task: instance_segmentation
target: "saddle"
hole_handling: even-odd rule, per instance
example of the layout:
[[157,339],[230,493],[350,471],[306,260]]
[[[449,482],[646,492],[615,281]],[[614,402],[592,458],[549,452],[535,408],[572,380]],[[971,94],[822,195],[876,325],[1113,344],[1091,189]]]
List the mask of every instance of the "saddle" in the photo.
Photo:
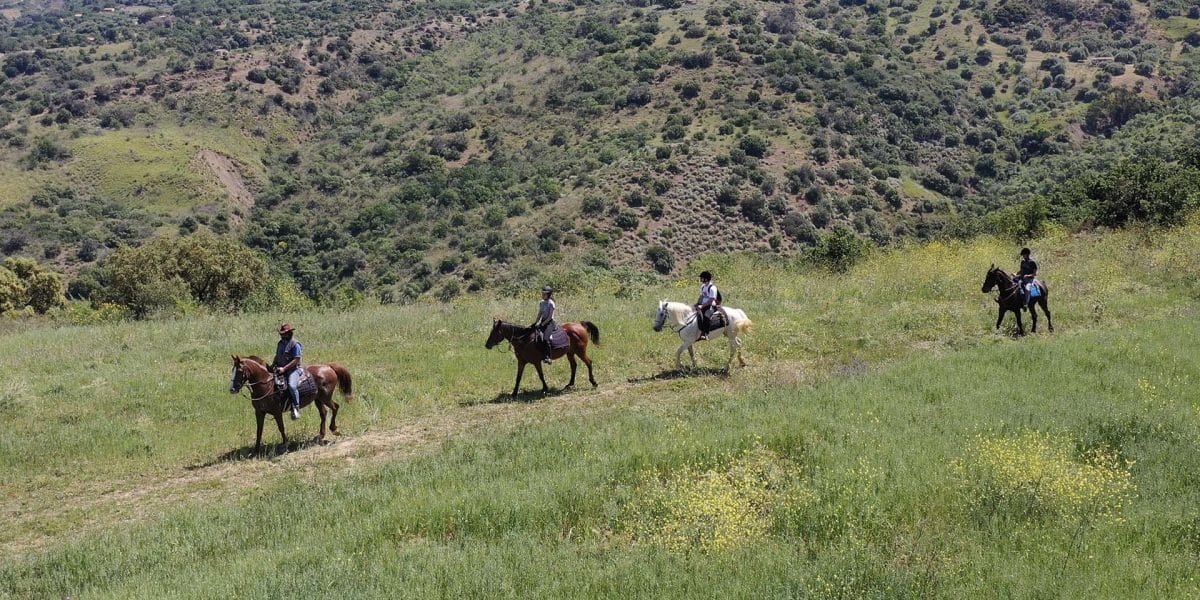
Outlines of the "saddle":
[[556,350],[569,347],[570,343],[569,337],[565,331],[558,323],[554,322],[546,330],[532,329],[530,332],[532,341],[548,344],[552,350]]
[[[727,319],[725,313],[718,308],[714,308],[708,316],[707,323],[707,327],[701,332],[705,334],[723,329],[727,326]],[[694,320],[698,315],[693,317]]]
[[[298,388],[302,400],[307,397],[316,393],[316,383],[314,378],[307,370],[302,367],[297,367],[300,371],[300,376]],[[282,375],[274,375],[275,393],[276,398],[285,401],[290,401],[290,393],[288,389],[288,384],[287,377]]]

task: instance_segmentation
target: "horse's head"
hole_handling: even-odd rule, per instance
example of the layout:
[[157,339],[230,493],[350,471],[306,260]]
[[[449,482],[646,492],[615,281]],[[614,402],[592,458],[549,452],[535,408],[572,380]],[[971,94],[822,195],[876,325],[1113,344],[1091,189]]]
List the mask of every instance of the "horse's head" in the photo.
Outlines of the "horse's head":
[[489,336],[485,344],[485,348],[490,350],[505,339],[503,328],[503,322],[497,318],[493,318],[493,326]]
[[996,286],[1000,284],[1002,271],[993,264],[992,264],[985,276],[981,290],[984,293],[988,293]]
[[243,359],[236,355],[232,355],[233,365],[229,392],[233,395],[239,392],[245,383],[246,380],[245,369],[243,365]]
[[667,300],[661,300],[658,305],[657,312],[653,327],[654,331],[658,332],[662,330],[667,316]]

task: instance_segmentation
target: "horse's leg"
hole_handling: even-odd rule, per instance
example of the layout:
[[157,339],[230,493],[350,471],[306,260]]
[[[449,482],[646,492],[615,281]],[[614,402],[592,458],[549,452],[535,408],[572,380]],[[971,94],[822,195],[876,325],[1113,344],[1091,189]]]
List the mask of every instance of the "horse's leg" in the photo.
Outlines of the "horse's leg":
[[317,441],[324,444],[326,432],[326,426],[327,412],[326,399],[322,398],[318,395],[314,402],[318,410],[320,417],[320,424],[319,433],[317,437]]
[[543,387],[543,394],[548,393],[549,389],[545,379],[543,370],[541,362],[537,361],[534,361],[535,369],[538,375]]
[[998,308],[998,316],[995,327],[998,330],[1001,326],[1003,318],[1006,310],[1002,306]]
[[682,370],[683,368],[680,357],[684,350],[687,349],[690,351],[690,345],[685,341],[678,347],[675,356],[675,366],[676,370]]
[[1014,312],[1016,319],[1018,332],[1018,336],[1024,336],[1025,334],[1023,326],[1023,321],[1021,312],[1019,309]]
[[688,346],[688,353],[691,360],[693,369],[698,368],[698,364],[694,352],[694,344]]
[[513,398],[517,396],[519,392],[520,383],[522,378],[524,369],[526,364],[522,359],[518,359],[518,367],[517,371],[516,380],[512,394]]
[[331,410],[330,432],[336,435],[340,435],[336,423],[336,419],[340,406],[338,402],[333,399],[333,392],[331,389],[330,393],[329,402]]
[[1038,321],[1036,307],[1036,303],[1032,302],[1027,307],[1031,317],[1031,333],[1037,333],[1037,323]]
[[574,348],[571,348],[567,355],[571,370],[571,374],[569,382],[564,389],[574,387],[577,369],[577,362],[575,357]]
[[260,410],[256,410],[257,429],[254,453],[257,454],[260,452],[265,419],[266,413]]
[[594,377],[592,360],[587,355],[586,346],[580,356],[583,361],[587,367],[588,371],[588,375],[589,381],[594,388],[598,386],[598,385]]
[[1045,314],[1047,321],[1047,327],[1049,332],[1053,333],[1054,331],[1051,314],[1048,306],[1048,302],[1045,296],[1039,299],[1039,304]]
[[283,448],[284,446],[285,452],[288,448],[288,440],[285,433],[284,424],[281,411],[273,414],[275,420],[281,437]]
[[726,374],[730,372],[734,358],[737,352],[736,341],[736,336],[730,336],[727,332],[726,335],[729,341],[729,354],[725,370]]

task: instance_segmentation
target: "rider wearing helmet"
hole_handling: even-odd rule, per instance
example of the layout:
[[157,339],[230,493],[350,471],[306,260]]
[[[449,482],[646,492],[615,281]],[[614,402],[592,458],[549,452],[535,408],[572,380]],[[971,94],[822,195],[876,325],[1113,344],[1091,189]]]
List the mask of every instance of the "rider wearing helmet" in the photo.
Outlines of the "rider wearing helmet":
[[697,303],[693,306],[697,314],[697,322],[700,333],[699,341],[707,340],[706,332],[709,322],[709,317],[716,304],[719,293],[716,287],[712,282],[712,275],[709,271],[705,271],[700,274],[699,278],[701,282],[699,297]]
[[1031,257],[1031,250],[1026,247],[1020,250],[1021,261],[1018,272],[1015,277],[1017,283],[1023,295],[1022,309],[1027,308],[1030,300],[1030,291],[1029,286],[1032,285],[1037,274],[1038,269],[1038,265]]
[[551,357],[552,351],[550,337],[553,330],[556,305],[552,297],[554,291],[551,286],[545,286],[542,290],[542,299],[539,304],[537,318],[531,328],[535,330],[542,345],[544,363],[549,364],[553,361]]
[[302,350],[302,346],[299,341],[294,338],[294,329],[289,323],[284,323],[279,330],[280,339],[278,343],[273,365],[275,373],[287,378],[288,386],[292,399],[290,410],[293,421],[299,418],[300,395],[299,390],[301,371],[300,365]]

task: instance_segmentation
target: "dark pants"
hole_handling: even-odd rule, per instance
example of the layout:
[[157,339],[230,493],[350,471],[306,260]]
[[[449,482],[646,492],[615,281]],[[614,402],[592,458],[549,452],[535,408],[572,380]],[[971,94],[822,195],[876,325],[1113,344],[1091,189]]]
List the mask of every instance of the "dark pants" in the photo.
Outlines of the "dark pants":
[[710,320],[709,316],[712,310],[712,307],[704,308],[698,306],[696,307],[697,313],[697,322],[699,330],[702,335],[707,333],[707,330],[709,326]]
[[550,322],[543,326],[538,333],[542,347],[543,354],[546,359],[550,359],[552,354],[551,337],[555,327],[555,322]]

